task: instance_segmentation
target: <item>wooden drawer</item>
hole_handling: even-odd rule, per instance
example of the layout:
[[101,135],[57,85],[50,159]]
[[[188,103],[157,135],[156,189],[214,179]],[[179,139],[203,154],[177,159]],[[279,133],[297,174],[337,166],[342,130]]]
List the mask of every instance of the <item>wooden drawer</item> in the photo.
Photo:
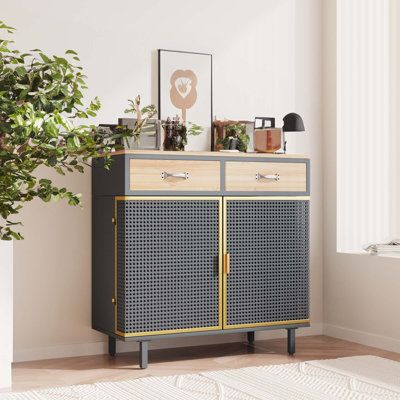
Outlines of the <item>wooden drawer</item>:
[[138,159],[130,159],[130,190],[167,191],[220,191],[220,161],[214,161],[175,160]]
[[307,176],[305,163],[286,163],[264,162],[226,162],[226,191],[263,191],[286,192],[306,192],[307,188]]

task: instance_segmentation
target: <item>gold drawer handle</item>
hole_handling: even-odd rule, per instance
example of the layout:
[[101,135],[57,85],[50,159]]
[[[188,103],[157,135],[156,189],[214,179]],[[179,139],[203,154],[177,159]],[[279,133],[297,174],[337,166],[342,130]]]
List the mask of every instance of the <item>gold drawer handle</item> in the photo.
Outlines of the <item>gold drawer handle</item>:
[[263,179],[267,180],[278,181],[280,180],[280,175],[278,174],[273,174],[265,175],[258,173],[257,172],[256,176],[255,176],[257,181],[259,181]]
[[179,178],[187,180],[189,179],[189,173],[187,172],[174,172],[170,173],[165,171],[161,173],[161,179],[166,180],[164,179],[171,178]]
[[228,253],[227,252],[224,256],[225,260],[224,261],[225,274],[227,274],[227,276],[230,272],[230,254]]

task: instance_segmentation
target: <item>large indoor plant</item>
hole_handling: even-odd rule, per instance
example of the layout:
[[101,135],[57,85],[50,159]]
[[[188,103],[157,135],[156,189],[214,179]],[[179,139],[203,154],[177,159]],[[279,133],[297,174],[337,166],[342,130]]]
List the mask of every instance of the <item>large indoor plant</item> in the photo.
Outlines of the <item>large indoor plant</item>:
[[[8,39],[0,39],[0,217],[0,239],[6,240],[23,238],[15,226],[21,222],[14,220],[24,203],[39,198],[47,202],[51,200],[66,199],[70,205],[80,205],[80,195],[65,188],[54,185],[51,180],[38,177],[38,168],[43,166],[52,168],[60,174],[76,171],[83,172],[85,165],[89,165],[91,158],[101,153],[106,155],[121,143],[121,138],[129,133],[122,129],[116,132],[100,130],[89,124],[82,124],[82,121],[95,116],[101,105],[96,97],[86,107],[83,103],[83,92],[86,88],[85,77],[80,66],[77,54],[72,50],[67,50],[64,56],[47,55],[38,49],[27,52],[21,52],[13,48],[13,42]],[[12,34],[13,29],[0,21],[0,30]]]
[[[22,239],[17,227],[20,223],[16,216],[25,203],[37,198],[47,202],[52,200],[65,199],[72,205],[80,205],[80,195],[62,187],[58,187],[50,180],[42,177],[48,167],[62,174],[75,171],[83,172],[85,165],[90,165],[91,158],[103,154],[106,158],[106,167],[112,162],[108,154],[120,144],[123,138],[133,132],[122,128],[115,132],[106,132],[82,121],[95,116],[100,104],[97,98],[90,102],[88,106],[84,106],[83,93],[86,88],[85,79],[77,54],[69,49],[64,56],[47,55],[39,49],[26,52],[21,52],[15,49],[10,39],[0,39],[0,327],[0,390],[11,385],[13,294],[13,252],[11,239]],[[14,29],[0,21],[0,31],[6,35],[12,33]]]

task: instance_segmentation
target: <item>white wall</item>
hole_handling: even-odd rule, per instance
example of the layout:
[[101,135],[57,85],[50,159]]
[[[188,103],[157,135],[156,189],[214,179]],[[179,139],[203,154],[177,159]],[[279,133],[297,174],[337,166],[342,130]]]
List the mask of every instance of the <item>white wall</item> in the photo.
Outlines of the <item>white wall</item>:
[[399,316],[400,294],[399,286],[400,278],[399,259],[378,257],[363,255],[337,254],[336,235],[336,166],[337,152],[336,143],[337,131],[336,108],[337,97],[336,88],[336,0],[324,0],[323,21],[324,30],[323,53],[324,66],[323,71],[323,99],[324,109],[323,113],[324,195],[324,272],[323,276],[324,332],[329,335],[399,352],[400,348],[400,322]]
[[[287,112],[294,111],[303,116],[308,134],[308,143],[299,143],[296,150],[312,155],[311,274],[311,317],[314,328],[303,332],[320,333],[322,318],[322,222],[321,100],[321,0],[252,0],[247,2],[227,0],[194,2],[181,0],[119,1],[71,0],[64,4],[49,0],[24,1],[20,0],[2,0],[1,15],[6,22],[18,28],[15,39],[21,49],[40,48],[53,54],[71,48],[79,52],[85,71],[89,78],[90,96],[98,95],[104,103],[97,122],[112,123],[123,113],[127,99],[141,93],[144,102],[156,101],[156,75],[155,52],[157,48],[210,52],[214,54],[214,115],[220,118],[252,118],[257,115],[276,116],[279,121]],[[25,241],[15,244],[15,359],[19,360],[104,352],[104,337],[90,329],[90,249],[91,245],[90,224],[90,170],[84,175],[74,175],[57,181],[84,194],[84,210],[75,209],[62,204],[44,204],[34,201],[23,212]],[[244,337],[230,335],[155,342],[155,346],[183,345],[216,341],[240,340]]]

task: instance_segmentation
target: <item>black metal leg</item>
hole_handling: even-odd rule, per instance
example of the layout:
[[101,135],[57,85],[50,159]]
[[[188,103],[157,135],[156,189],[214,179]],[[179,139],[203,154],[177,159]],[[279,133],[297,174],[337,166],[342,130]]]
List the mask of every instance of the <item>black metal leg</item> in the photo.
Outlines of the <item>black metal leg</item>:
[[255,339],[255,332],[253,331],[249,331],[251,332],[247,332],[247,340],[249,344],[253,344]]
[[113,337],[109,336],[108,339],[108,351],[110,356],[115,356],[116,354],[116,339]]
[[287,329],[287,350],[290,356],[295,354],[295,334],[296,328],[289,328],[291,329]]
[[139,342],[140,346],[140,360],[139,364],[141,369],[146,369],[148,365],[148,345],[149,341],[141,341]]

